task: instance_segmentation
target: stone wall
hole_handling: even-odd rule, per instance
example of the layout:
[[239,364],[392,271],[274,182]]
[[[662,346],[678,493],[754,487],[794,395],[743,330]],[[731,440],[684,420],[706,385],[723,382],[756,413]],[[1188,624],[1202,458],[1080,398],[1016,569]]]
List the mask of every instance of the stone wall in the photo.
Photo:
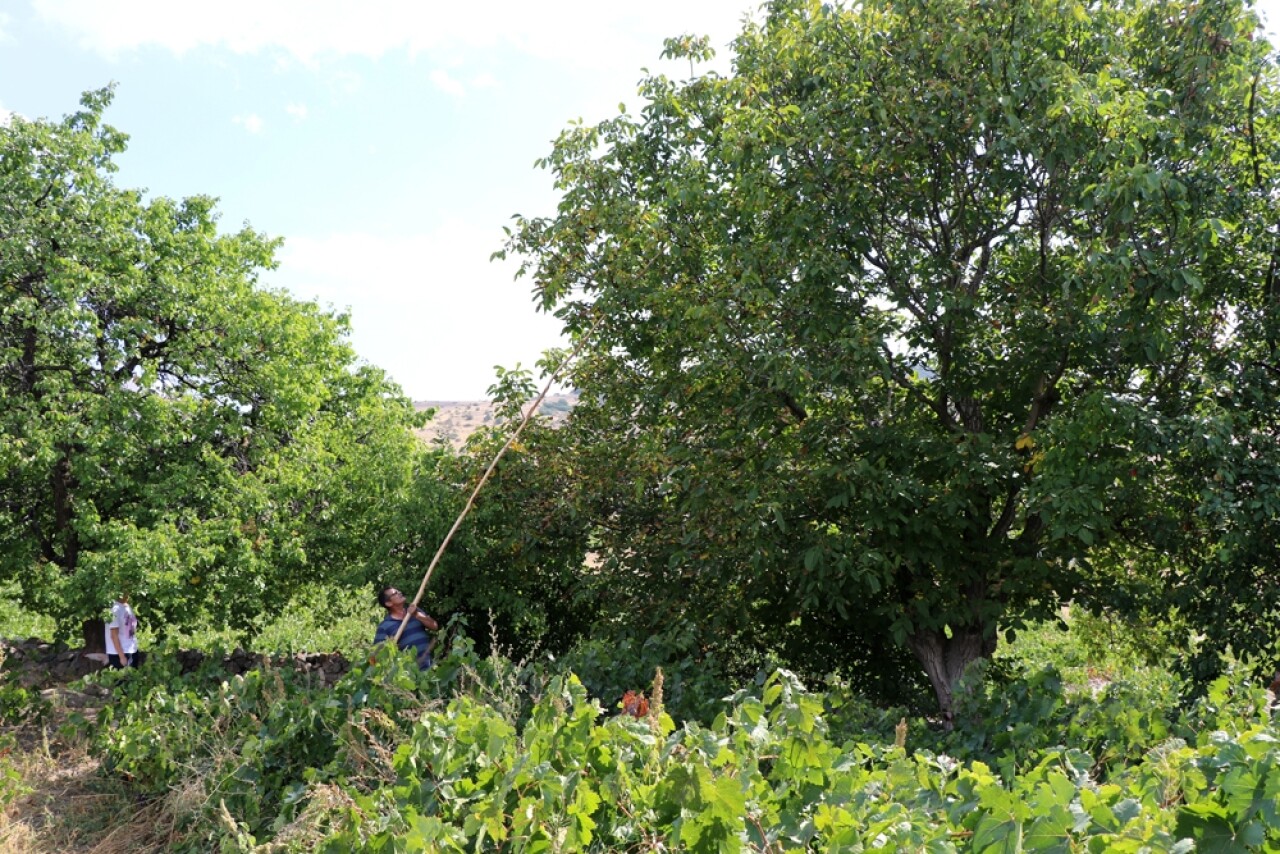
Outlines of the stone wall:
[[[106,667],[105,657],[79,650],[70,650],[36,639],[13,641],[0,639],[0,669],[17,672],[19,682],[25,687],[43,688],[72,681]],[[238,649],[222,657],[221,668],[229,675],[239,675],[268,663],[274,667],[291,669],[301,675],[306,675],[317,684],[332,685],[351,668],[349,664],[339,653],[300,653],[282,656],[267,656]],[[180,650],[175,654],[182,673],[189,673],[201,667],[210,656],[198,650]],[[141,664],[145,665],[147,653],[141,653]]]

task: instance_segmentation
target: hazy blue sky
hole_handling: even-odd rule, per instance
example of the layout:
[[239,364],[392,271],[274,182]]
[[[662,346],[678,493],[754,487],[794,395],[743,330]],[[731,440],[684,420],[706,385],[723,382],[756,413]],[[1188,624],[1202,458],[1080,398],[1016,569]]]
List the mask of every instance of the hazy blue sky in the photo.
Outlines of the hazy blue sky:
[[652,0],[646,3],[495,1],[479,4],[368,0],[111,0],[6,0],[0,3],[0,110],[53,119],[76,110],[80,92],[114,81],[119,85],[107,121],[132,136],[116,181],[160,196],[215,195],[227,230],[248,221],[254,228],[285,239],[280,268],[263,281],[352,312],[353,344],[363,358],[386,369],[414,399],[480,399],[494,379],[493,365],[531,367],[544,348],[561,344],[558,321],[534,310],[528,282],[513,281],[514,265],[489,261],[512,214],[550,214],[556,199],[549,174],[532,166],[571,119],[596,121],[617,113],[619,101],[638,109],[635,91],[643,66],[685,75],[689,66],[659,63],[663,37],[695,31],[727,46],[754,0]]
[[[658,60],[663,37],[690,32],[709,35],[727,68],[727,45],[758,0],[649,0],[644,4],[562,0],[473,4],[396,0],[5,0],[0,3],[0,111],[53,119],[74,110],[82,90],[119,83],[108,121],[132,136],[117,182],[173,197],[204,193],[218,196],[225,228],[243,224],[285,239],[280,269],[266,275],[265,282],[352,312],[354,346],[363,358],[386,369],[414,399],[479,399],[493,379],[493,365],[531,365],[544,348],[561,343],[556,319],[534,312],[527,281],[513,281],[514,265],[488,262],[512,214],[549,214],[556,204],[549,175],[531,166],[572,118],[597,121],[640,102],[634,91],[643,66],[682,77],[688,64],[665,65]],[[1280,0],[1266,0],[1258,5],[1274,21]]]

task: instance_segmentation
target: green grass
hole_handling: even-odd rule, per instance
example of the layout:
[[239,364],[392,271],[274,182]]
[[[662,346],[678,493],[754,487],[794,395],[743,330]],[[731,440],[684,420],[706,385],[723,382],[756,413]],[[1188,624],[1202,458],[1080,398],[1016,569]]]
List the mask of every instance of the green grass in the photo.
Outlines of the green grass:
[[1085,684],[1100,678],[1109,680],[1115,675],[1132,669],[1135,663],[1156,667],[1168,667],[1173,657],[1185,651],[1185,645],[1178,640],[1178,628],[1166,621],[1154,619],[1139,623],[1110,615],[1095,615],[1078,608],[1064,608],[1060,618],[1028,624],[1014,633],[1013,639],[1002,637],[993,658],[994,665],[1008,670],[1056,668],[1068,683]]
[[18,588],[15,582],[0,584],[0,638],[15,640],[35,637],[47,640],[55,640],[56,629],[54,621],[50,618],[29,612],[22,607],[18,601]]

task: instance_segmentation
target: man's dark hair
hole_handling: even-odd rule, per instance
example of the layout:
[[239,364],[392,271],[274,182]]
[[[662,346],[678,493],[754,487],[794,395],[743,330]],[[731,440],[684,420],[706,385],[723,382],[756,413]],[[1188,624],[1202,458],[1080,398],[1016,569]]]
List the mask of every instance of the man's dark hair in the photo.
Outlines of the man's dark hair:
[[379,591],[377,598],[379,605],[384,608],[387,608],[388,591],[394,590],[395,586],[386,586]]

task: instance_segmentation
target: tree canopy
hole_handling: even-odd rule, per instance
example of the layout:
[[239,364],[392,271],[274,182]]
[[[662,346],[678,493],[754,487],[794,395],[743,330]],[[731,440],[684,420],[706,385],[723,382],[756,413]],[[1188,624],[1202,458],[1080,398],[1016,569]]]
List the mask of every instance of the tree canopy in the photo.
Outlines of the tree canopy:
[[[1053,612],[1066,600],[1104,604],[1137,587],[1214,620],[1207,599],[1238,615],[1239,592],[1216,586],[1222,568],[1249,579],[1259,616],[1277,612],[1273,551],[1277,502],[1276,352],[1278,148],[1276,61],[1246,3],[1137,0],[1088,5],[1058,0],[879,0],[851,5],[781,0],[737,38],[732,73],[643,79],[644,110],[564,132],[544,162],[564,194],[555,216],[520,219],[506,250],[521,255],[540,298],[588,348],[572,379],[583,395],[573,419],[581,456],[602,463],[578,490],[596,520],[604,572],[634,607],[721,631],[795,631],[869,667],[892,654],[890,639],[910,649],[926,671],[945,713],[962,668],[993,649],[998,629]],[[710,53],[702,39],[671,39],[666,55],[698,61]]]
[[365,581],[392,552],[398,533],[375,515],[411,488],[417,443],[407,428],[418,420],[410,403],[379,369],[360,364],[346,341],[347,319],[258,284],[259,274],[272,268],[278,242],[246,227],[232,234],[219,231],[214,199],[202,196],[177,201],[115,186],[113,158],[125,149],[126,137],[102,121],[112,90],[86,93],[81,110],[60,121],[12,119],[0,131],[0,577],[19,580],[25,606],[67,620],[95,615],[121,589],[147,601],[150,621],[189,624],[203,618],[243,628],[265,609],[280,607],[293,583],[322,572],[339,581]]

